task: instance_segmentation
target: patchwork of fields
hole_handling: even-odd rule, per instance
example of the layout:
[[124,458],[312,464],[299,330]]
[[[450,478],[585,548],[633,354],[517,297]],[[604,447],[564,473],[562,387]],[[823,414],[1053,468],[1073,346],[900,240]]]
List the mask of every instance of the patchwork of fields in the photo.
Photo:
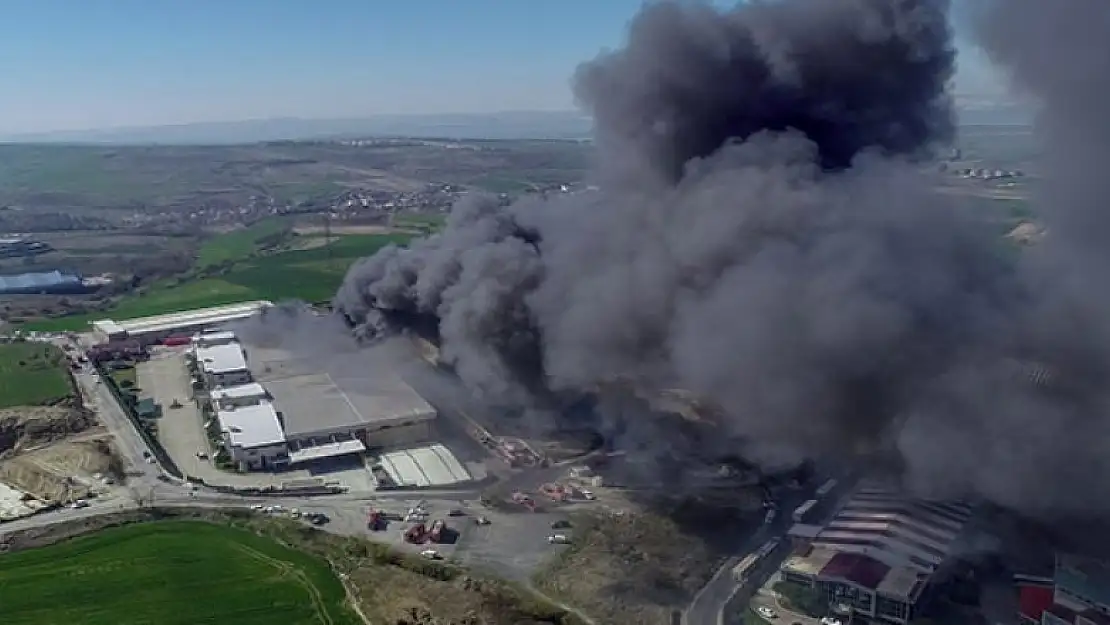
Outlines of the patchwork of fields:
[[66,369],[64,354],[56,346],[34,342],[0,344],[0,408],[48,404],[64,398],[72,393]]
[[241,625],[278,623],[291,624],[354,625],[361,622],[347,605],[345,591],[326,563],[244,530],[194,521],[164,521],[114,528],[47,547],[0,556],[0,600],[5,625],[136,625],[140,624],[189,625],[226,622]]
[[151,285],[140,294],[123,298],[107,312],[56,318],[26,324],[26,329],[45,331],[84,330],[92,320],[106,317],[124,319],[259,299],[278,301],[297,299],[312,302],[327,301],[334,295],[349,267],[355,260],[372,254],[389,244],[405,244],[413,237],[411,233],[337,235],[329,244],[298,249],[296,237],[286,240],[272,249],[264,246],[280,238],[285,226],[274,222],[262,222],[250,228],[215,237],[201,247],[194,271],[189,275]]

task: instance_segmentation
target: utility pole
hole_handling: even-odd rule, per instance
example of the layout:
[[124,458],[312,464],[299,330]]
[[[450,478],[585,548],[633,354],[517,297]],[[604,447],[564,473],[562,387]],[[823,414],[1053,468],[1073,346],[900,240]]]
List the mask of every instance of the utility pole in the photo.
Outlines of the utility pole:
[[334,268],[334,256],[332,248],[332,230],[331,226],[332,214],[330,207],[324,214],[324,221],[325,243],[324,245],[326,257],[326,263],[329,270]]

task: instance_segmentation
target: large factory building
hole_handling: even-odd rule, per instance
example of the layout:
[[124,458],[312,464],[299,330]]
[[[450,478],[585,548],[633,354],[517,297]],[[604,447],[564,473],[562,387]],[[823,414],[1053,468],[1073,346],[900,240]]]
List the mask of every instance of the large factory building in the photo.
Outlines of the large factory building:
[[426,441],[431,434],[431,424],[436,417],[436,410],[400,378],[392,374],[379,372],[375,374],[361,373],[356,361],[346,362],[342,354],[323,364],[312,364],[294,359],[282,351],[252,347],[252,367],[256,378],[271,395],[281,414],[290,451],[290,463],[295,464],[313,460]]
[[797,545],[794,555],[783,564],[781,572],[783,580],[818,590],[828,601],[832,611],[845,615],[857,614],[880,621],[900,625],[910,622],[915,616],[930,584],[946,574],[962,530],[973,514],[968,506],[958,503],[911,500],[879,484],[865,482],[838,511],[830,522],[822,526],[798,524],[789,532]]
[[99,342],[109,342],[125,340],[135,340],[144,345],[151,345],[171,337],[187,337],[195,333],[227,323],[249,318],[272,306],[270,301],[251,301],[240,303],[148,317],[117,321],[106,319],[92,322],[92,331]]

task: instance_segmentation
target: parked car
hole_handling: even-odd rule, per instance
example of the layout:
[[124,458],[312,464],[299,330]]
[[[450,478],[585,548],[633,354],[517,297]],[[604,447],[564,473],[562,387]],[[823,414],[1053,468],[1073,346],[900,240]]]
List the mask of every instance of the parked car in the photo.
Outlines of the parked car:
[[761,617],[765,619],[772,619],[777,618],[777,614],[771,609],[765,606],[761,606],[756,609],[757,614]]

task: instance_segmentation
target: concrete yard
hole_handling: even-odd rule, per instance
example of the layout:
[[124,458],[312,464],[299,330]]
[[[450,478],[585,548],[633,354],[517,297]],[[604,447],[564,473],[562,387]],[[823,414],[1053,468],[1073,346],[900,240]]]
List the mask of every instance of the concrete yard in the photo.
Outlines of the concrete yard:
[[[200,412],[192,397],[191,383],[182,350],[157,350],[149,361],[137,364],[137,383],[144,397],[151,397],[162,406],[163,415],[158,421],[158,439],[173,460],[185,474],[203,479],[208,483],[241,487],[278,485],[282,482],[310,477],[307,471],[287,471],[279,475],[268,473],[235,473],[221,470],[214,465],[211,458],[215,451],[209,444]],[[182,407],[175,409],[170,407],[175,398],[182,403]],[[205,459],[197,458],[198,450],[207,453],[209,457]]]
[[398,487],[416,487],[447,486],[466,482],[472,479],[470,474],[447,448],[439,443],[431,445],[416,447],[383,453],[378,460]]
[[549,544],[547,538],[554,533],[569,535],[573,541],[573,528],[554,530],[551,526],[555,521],[567,519],[566,515],[541,512],[534,513],[523,511],[515,513],[500,513],[478,508],[476,514],[484,515],[492,521],[489,525],[479,526],[470,520],[454,548],[454,557],[467,566],[485,570],[518,582],[529,583],[532,576],[544,562],[553,557],[566,546]]
[[[181,353],[167,351],[153,354],[151,360],[136,365],[136,381],[143,397],[150,397],[162,407],[162,417],[157,421],[159,441],[180,469],[186,474],[207,478],[207,470],[211,465],[206,461],[202,463],[196,456],[198,451],[212,453],[203,428],[202,417],[193,399],[188,373]],[[183,407],[176,409],[170,407],[176,399]]]
[[343,485],[351,492],[370,492],[376,489],[372,473],[365,464],[364,458],[360,456],[349,455],[334,458],[317,460],[307,465],[306,472],[314,477],[318,477],[327,481],[336,481]]

